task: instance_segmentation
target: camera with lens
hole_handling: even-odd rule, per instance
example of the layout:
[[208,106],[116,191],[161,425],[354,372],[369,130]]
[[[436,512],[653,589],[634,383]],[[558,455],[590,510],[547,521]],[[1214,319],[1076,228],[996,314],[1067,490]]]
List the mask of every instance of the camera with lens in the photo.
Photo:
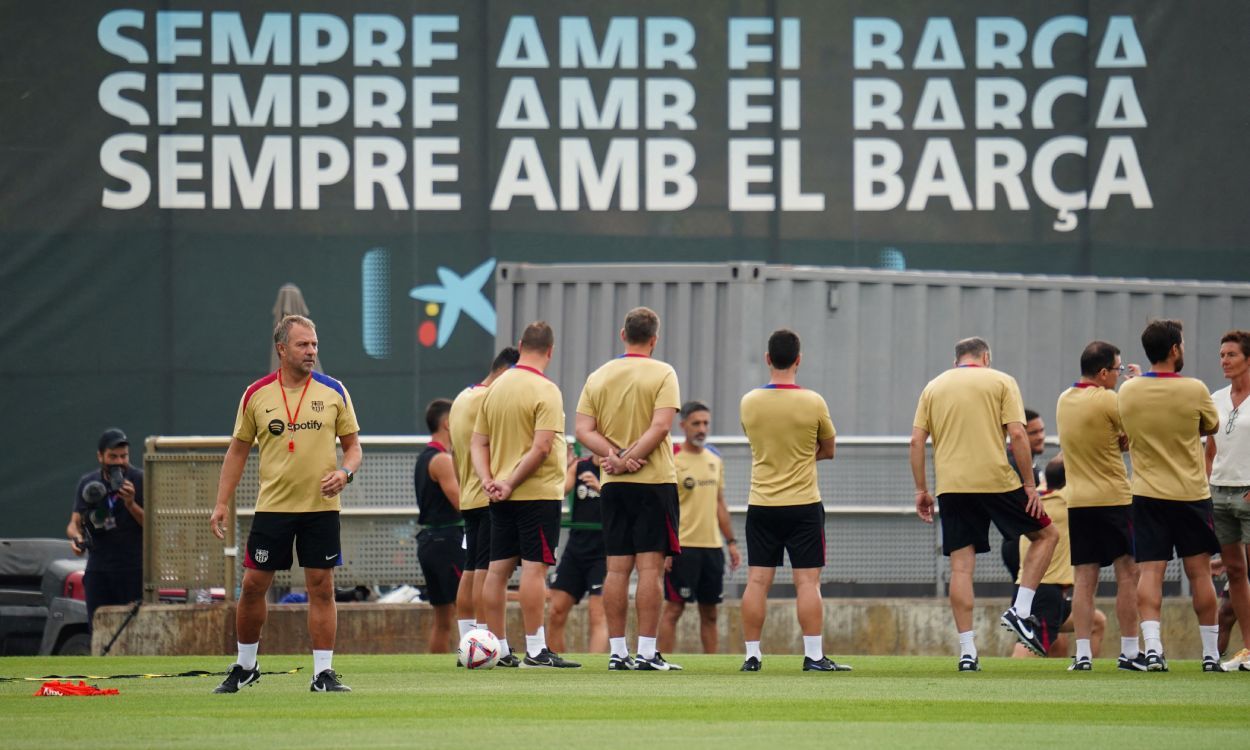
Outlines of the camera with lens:
[[84,532],[82,546],[90,550],[94,545],[92,530],[108,529],[111,510],[104,502],[110,495],[119,491],[125,482],[125,472],[122,466],[109,466],[106,473],[106,481],[94,480],[87,483],[82,489],[82,498],[86,511],[83,518],[88,522],[82,525]]

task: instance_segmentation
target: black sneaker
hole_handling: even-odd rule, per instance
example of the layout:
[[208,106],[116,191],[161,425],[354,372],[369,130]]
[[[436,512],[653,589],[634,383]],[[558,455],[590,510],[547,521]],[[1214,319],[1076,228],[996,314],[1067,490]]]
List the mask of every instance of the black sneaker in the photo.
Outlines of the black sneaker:
[[507,655],[499,658],[496,664],[497,667],[508,668],[519,668],[522,664],[514,652],[511,652]]
[[649,659],[645,659],[639,655],[635,656],[634,661],[636,671],[680,671],[681,667],[675,664],[671,664],[664,660],[661,653],[657,651],[653,657]]
[[1146,652],[1145,660],[1147,671],[1154,672],[1165,672],[1169,671],[1166,659],[1163,655],[1158,652],[1152,650]]
[[580,668],[582,665],[576,662],[566,660],[546,647],[538,655],[532,657],[527,654],[521,662],[521,667],[526,668]]
[[341,683],[337,674],[333,669],[326,669],[319,673],[312,681],[310,687],[310,692],[351,692],[351,688]]
[[981,671],[978,657],[967,655],[962,655],[958,663],[958,672],[977,672]]
[[231,665],[223,682],[212,691],[216,694],[236,693],[241,688],[254,684],[259,681],[261,675],[258,662],[252,670],[246,670],[236,663]]
[[805,656],[802,668],[802,671],[824,671],[828,672],[847,671],[852,671],[852,667],[844,664],[839,664],[831,660],[827,656],[823,656],[817,661]]
[[1117,669],[1125,671],[1138,671],[1143,672],[1148,671],[1148,666],[1145,654],[1139,651],[1137,655],[1131,659],[1122,654],[1118,658]]
[[1092,660],[1087,657],[1074,657],[1072,663],[1068,666],[1068,671],[1092,671]]
[[1204,657],[1202,661],[1202,673],[1212,672],[1223,673],[1227,671],[1217,658]]
[[760,659],[752,656],[745,659],[740,669],[743,672],[756,672],[761,671],[762,665]]
[[1038,632],[1041,624],[1035,615],[1024,618],[1019,617],[1013,607],[1005,611],[1000,618],[1000,623],[1002,627],[1012,632],[1016,636],[1020,643],[1037,655],[1043,657],[1047,656],[1047,649],[1040,639]]

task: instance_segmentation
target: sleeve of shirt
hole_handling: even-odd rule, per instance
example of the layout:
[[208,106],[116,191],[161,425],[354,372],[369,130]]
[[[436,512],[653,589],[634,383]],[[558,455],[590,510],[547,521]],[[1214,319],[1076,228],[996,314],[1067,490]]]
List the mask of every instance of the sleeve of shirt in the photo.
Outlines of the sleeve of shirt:
[[655,409],[668,408],[680,409],[681,405],[678,380],[675,371],[670,368],[662,380],[656,398],[655,405]]
[[479,405],[472,431],[479,434],[490,435],[490,429],[487,414],[490,403],[490,398],[492,394],[488,392]]
[[824,440],[834,438],[836,434],[836,431],[833,423],[826,403],[822,397],[819,397],[819,412],[817,436],[819,440]]
[[87,479],[79,479],[76,487],[73,505],[73,511],[80,514],[84,514],[87,510],[83,494],[83,489],[87,483]]
[[1009,378],[1004,385],[1001,403],[1001,424],[1005,425],[1015,422],[1022,424],[1026,422],[1022,397],[1017,383],[1013,378]]
[[913,421],[913,426],[932,434],[932,431],[929,420],[929,391],[927,387],[921,393]]
[[544,390],[536,405],[534,430],[549,430],[563,434],[565,427],[565,417],[561,395],[558,389],[553,386]]
[[1199,395],[1200,430],[1205,433],[1215,430],[1219,425],[1219,413],[1210,394],[1204,385],[1199,381],[1195,381],[1199,387],[1195,389]]
[[1118,436],[1124,434],[1124,429],[1119,410],[1119,403],[1115,393],[1111,391],[1106,391],[1104,397],[1104,401],[1107,417],[1113,429]]
[[131,480],[135,487],[135,503],[141,507],[144,505],[144,488],[145,478],[142,469],[135,469],[132,473]]
[[241,397],[232,434],[234,438],[250,444],[256,439],[256,429],[251,402],[246,400],[246,396]]
[[576,413],[596,418],[598,418],[598,412],[595,406],[594,389],[594,381],[592,376],[585,384],[580,394],[578,403],[576,407]]
[[725,488],[725,464],[723,458],[719,461],[718,472],[718,488],[723,491]]
[[340,409],[336,422],[336,435],[341,436],[357,433],[360,431],[350,395],[344,385],[343,390],[343,394],[344,406]]

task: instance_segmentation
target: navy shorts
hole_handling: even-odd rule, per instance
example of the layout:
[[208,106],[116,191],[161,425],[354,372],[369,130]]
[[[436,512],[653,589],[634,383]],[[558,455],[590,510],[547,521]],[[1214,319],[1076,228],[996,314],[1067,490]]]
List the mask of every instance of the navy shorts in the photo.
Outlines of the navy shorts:
[[319,511],[303,513],[275,512],[255,512],[245,549],[243,567],[269,571],[289,570],[293,564],[292,547],[293,543],[301,567],[328,569],[342,564],[339,515],[339,511]]
[[491,503],[490,507],[491,536],[490,561],[505,560],[519,557],[523,560],[551,565],[556,563],[555,552],[559,539],[561,500],[508,500]]
[[822,502],[787,506],[748,505],[746,524],[746,536],[748,552],[748,565],[754,567],[777,567],[783,564],[783,553],[788,553],[791,567],[796,569],[819,568],[825,566],[825,511]]
[[1072,565],[1097,564],[1101,567],[1108,566],[1121,557],[1134,554],[1132,513],[1131,505],[1069,508],[1069,532],[1071,548],[1071,561]]
[[591,530],[572,530],[561,554],[550,588],[563,591],[570,595],[576,604],[586,595],[601,595],[606,571],[606,563],[602,532]]
[[1132,513],[1136,561],[1141,562],[1170,561],[1174,550],[1177,557],[1183,558],[1201,554],[1219,555],[1221,548],[1214,529],[1213,504],[1211,498],[1195,501],[1176,501],[1133,495]]
[[424,599],[434,606],[448,605],[456,601],[461,576],[465,568],[465,551],[463,547],[464,531],[462,527],[453,526],[441,528],[424,528],[417,535],[417,556],[425,581]]
[[991,548],[989,541],[989,528],[992,521],[1005,538],[1017,538],[1050,525],[1051,519],[1044,514],[1037,519],[1027,513],[1027,494],[1022,487],[1005,493],[944,493],[938,497],[942,538],[943,555],[949,556],[953,552],[968,546],[973,546],[976,553],[990,552]]
[[668,601],[716,605],[721,603],[723,598],[724,553],[721,548],[684,547],[681,554],[673,559],[672,570],[665,575],[664,585],[665,597]]
[[660,552],[667,556],[679,554],[681,550],[678,535],[680,512],[676,484],[652,484],[621,482],[603,484],[601,492],[605,549],[608,556],[631,556],[639,553]]
[[485,570],[489,567],[490,557],[490,532],[491,528],[489,505],[478,508],[461,511],[464,524],[465,546],[465,571]]

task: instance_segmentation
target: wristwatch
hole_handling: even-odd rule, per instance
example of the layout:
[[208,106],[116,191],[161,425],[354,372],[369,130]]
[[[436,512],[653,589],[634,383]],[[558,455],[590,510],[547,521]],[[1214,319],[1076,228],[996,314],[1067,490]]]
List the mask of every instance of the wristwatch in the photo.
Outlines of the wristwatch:
[[353,482],[355,472],[344,467],[340,467],[339,471],[340,470],[344,472],[346,476],[346,484],[349,484]]

